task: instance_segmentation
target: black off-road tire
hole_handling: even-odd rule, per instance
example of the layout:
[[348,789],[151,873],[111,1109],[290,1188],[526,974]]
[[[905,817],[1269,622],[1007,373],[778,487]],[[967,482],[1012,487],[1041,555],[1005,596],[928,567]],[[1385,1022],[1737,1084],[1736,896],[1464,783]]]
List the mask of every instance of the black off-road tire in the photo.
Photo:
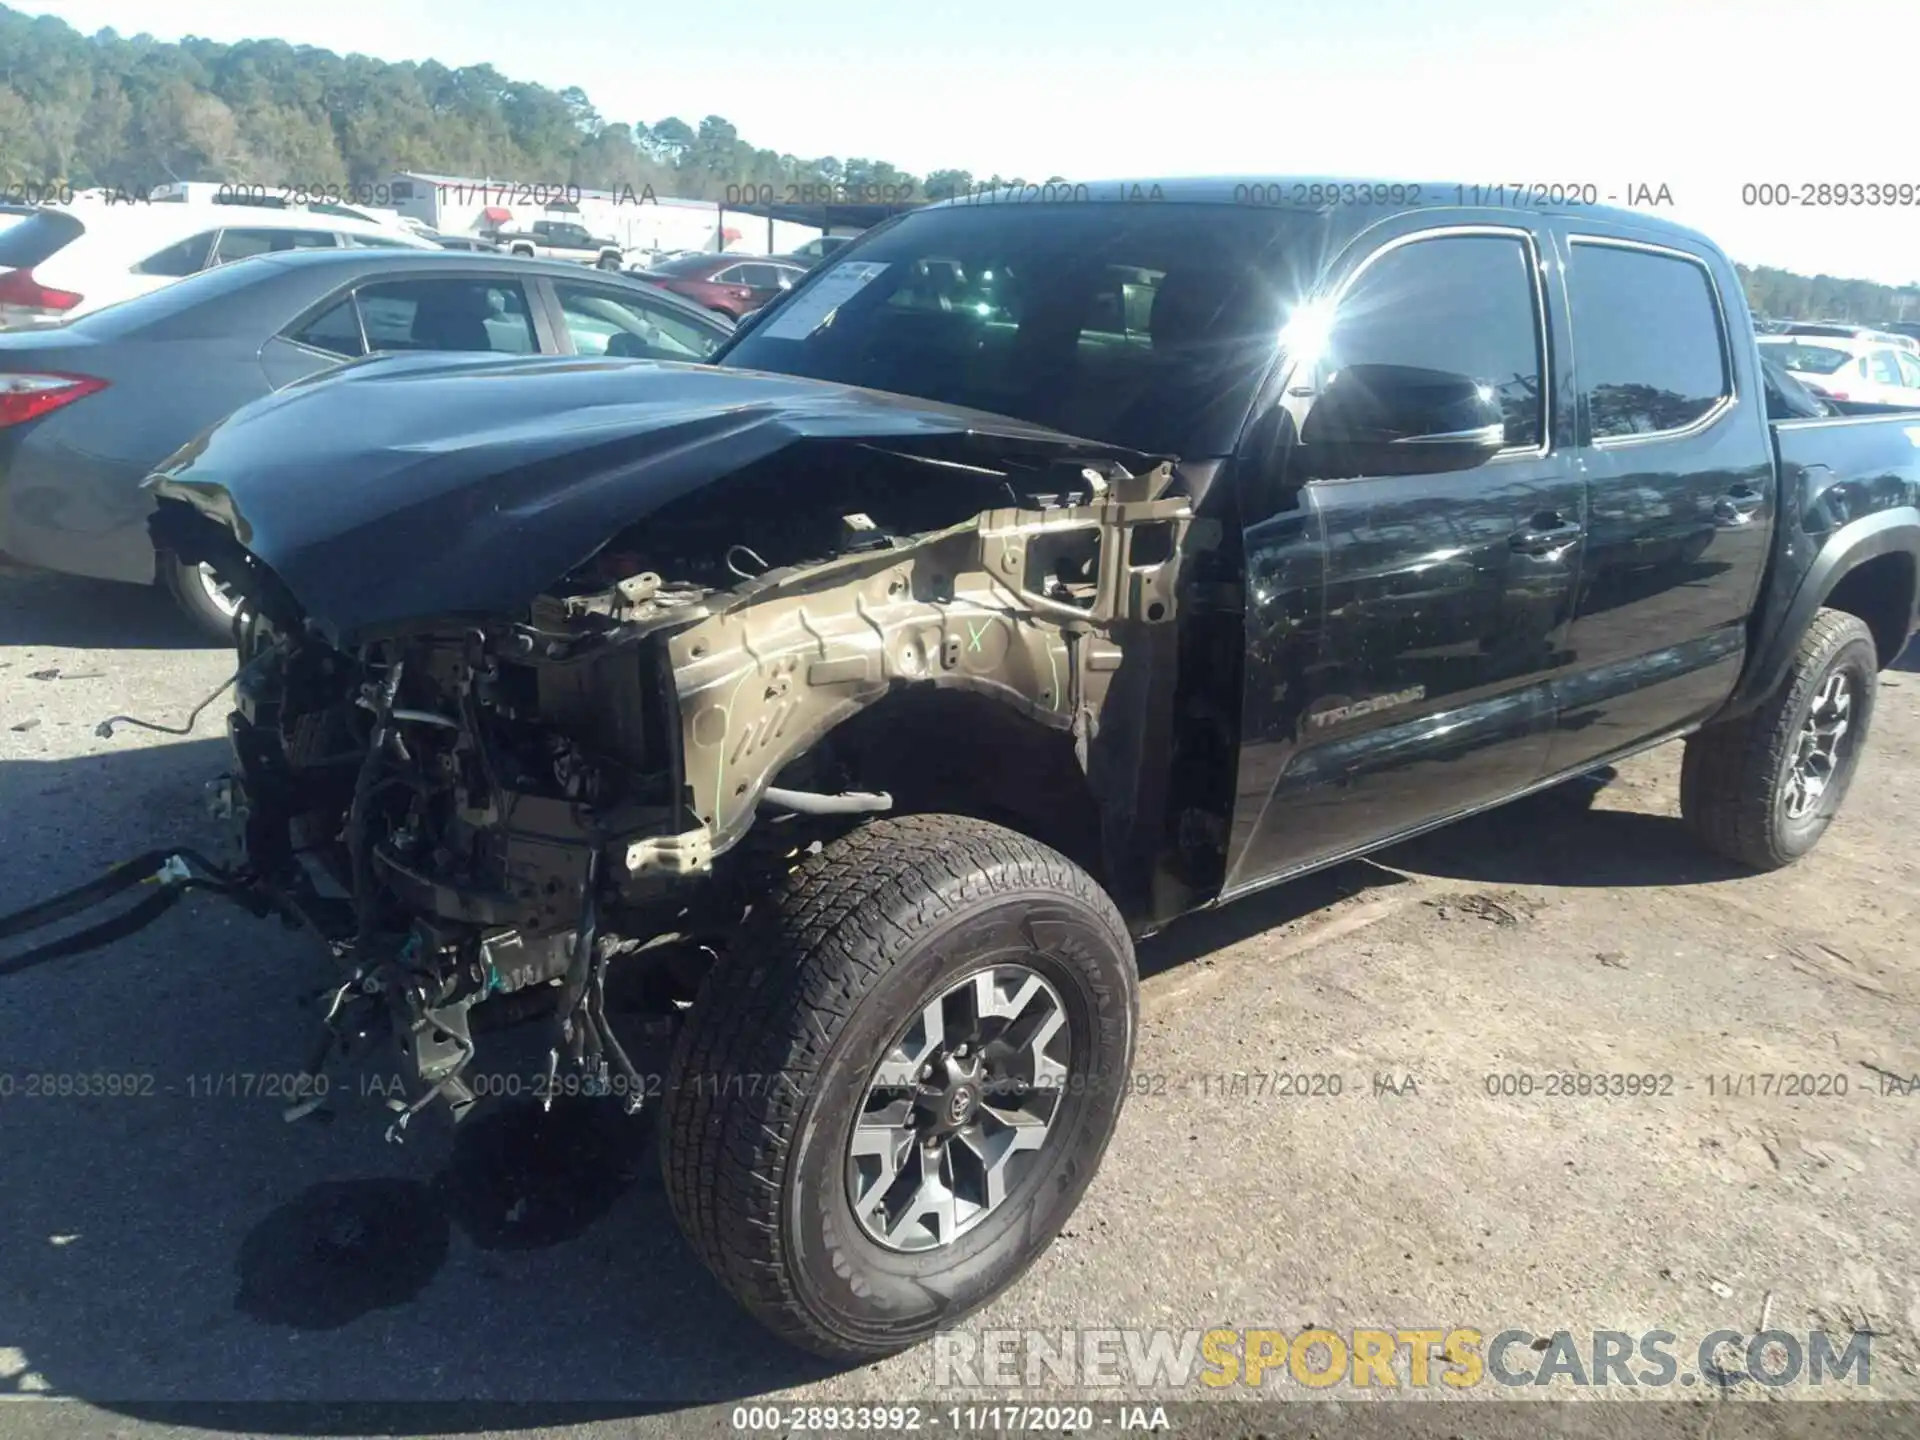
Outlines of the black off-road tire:
[[[1681,773],[1681,816],[1699,839],[1713,851],[1758,870],[1774,870],[1794,862],[1813,848],[1840,807],[1868,735],[1877,691],[1878,660],[1872,634],[1860,618],[1834,609],[1821,609],[1808,626],[1785,679],[1766,701],[1738,719],[1707,727],[1687,739]],[[1843,759],[1813,812],[1797,820],[1788,815],[1787,783],[1795,760],[1797,742],[1817,697],[1831,676],[1844,669],[1852,690],[1852,711]]]
[[[1109,1142],[1127,1088],[1137,1023],[1137,977],[1129,933],[1111,901],[1090,876],[1059,854],[1017,833],[972,818],[920,814],[866,824],[802,861],[755,909],[744,938],[710,971],[681,1031],[667,1077],[660,1146],[666,1190],[677,1220],[699,1257],[752,1314],[791,1343],[835,1359],[865,1361],[906,1349],[994,1298],[1036,1259],[1075,1209]],[[847,1146],[874,1067],[905,1024],[956,980],[1016,955],[1058,991],[1071,1035],[1070,1074],[1044,1146],[1030,1170],[986,1217],[943,1247],[907,1253],[877,1244],[854,1217],[846,1180]]]

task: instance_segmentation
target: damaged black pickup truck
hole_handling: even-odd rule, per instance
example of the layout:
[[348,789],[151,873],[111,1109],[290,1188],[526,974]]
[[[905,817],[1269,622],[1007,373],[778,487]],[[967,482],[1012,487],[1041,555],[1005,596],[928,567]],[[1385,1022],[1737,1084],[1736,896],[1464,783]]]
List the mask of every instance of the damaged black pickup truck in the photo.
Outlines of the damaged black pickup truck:
[[[872,230],[744,328],[714,369],[623,360],[375,359],[247,407],[168,462],[158,480],[157,540],[244,592],[228,806],[242,824],[249,881],[326,940],[346,970],[329,1017],[342,1030],[390,1024],[418,1066],[419,1094],[465,1112],[481,1014],[548,1026],[547,1063],[632,1106],[657,1093],[667,1192],[692,1244],[725,1285],[779,1333],[826,1354],[864,1358],[908,1346],[994,1297],[1048,1245],[1089,1185],[1128,1091],[1137,1024],[1134,941],[1176,918],[1685,736],[1681,809],[1706,845],[1762,869],[1806,853],[1836,812],[1867,735],[1878,680],[1915,625],[1920,416],[1772,421],[1739,280],[1711,242],[1642,214],[1421,204],[1423,188],[1285,182],[1115,186],[1113,200],[938,205]],[[677,1033],[663,1084],[638,1076],[606,995],[623,980]]]

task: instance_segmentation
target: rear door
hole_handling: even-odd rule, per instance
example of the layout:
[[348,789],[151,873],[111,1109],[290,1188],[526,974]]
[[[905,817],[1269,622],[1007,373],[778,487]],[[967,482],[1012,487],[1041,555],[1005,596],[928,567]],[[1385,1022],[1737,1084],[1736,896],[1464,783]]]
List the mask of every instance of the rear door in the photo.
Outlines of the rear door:
[[1572,374],[1578,394],[1579,454],[1586,481],[1587,538],[1572,628],[1573,663],[1557,685],[1558,721],[1549,767],[1557,772],[1587,764],[1703,718],[1729,696],[1743,662],[1747,621],[1769,551],[1774,499],[1772,452],[1743,301],[1725,287],[1738,283],[1707,247],[1678,237],[1658,243],[1601,233],[1567,221],[1562,239],[1572,333]]
[[544,311],[532,303],[523,278],[466,272],[460,275],[369,278],[310,307],[265,346],[260,355],[270,382],[276,389],[345,361],[383,353],[431,351],[474,351],[507,354],[557,353],[561,347]]
[[1512,794],[1544,774],[1552,722],[1550,682],[1566,661],[1566,628],[1583,533],[1584,489],[1558,440],[1572,435],[1560,412],[1550,337],[1559,325],[1537,234],[1509,224],[1437,227],[1414,216],[1368,233],[1374,244],[1349,273],[1317,367],[1300,362],[1288,378],[1286,405],[1304,420],[1322,377],[1347,364],[1373,363],[1421,367],[1475,378],[1499,394],[1509,446],[1468,470],[1333,478],[1286,475],[1275,506],[1261,506],[1257,467],[1241,466],[1247,578],[1247,653],[1239,789],[1227,890],[1243,889]]

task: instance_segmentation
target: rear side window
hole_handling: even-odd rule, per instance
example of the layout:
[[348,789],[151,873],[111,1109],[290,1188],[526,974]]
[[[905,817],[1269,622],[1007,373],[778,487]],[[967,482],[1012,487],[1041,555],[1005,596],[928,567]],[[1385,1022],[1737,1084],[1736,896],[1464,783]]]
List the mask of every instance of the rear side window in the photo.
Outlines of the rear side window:
[[206,267],[208,255],[217,232],[206,231],[161,250],[133,267],[134,273],[162,276],[183,277],[194,274]]
[[300,328],[288,334],[288,338],[303,345],[345,358],[356,358],[367,353],[353,296],[349,295]]
[[1540,324],[1530,246],[1519,236],[1443,236],[1419,239],[1382,254],[1360,274],[1344,295],[1320,365],[1323,375],[1350,364],[1385,364],[1416,367],[1463,375],[1495,389],[1504,412],[1508,446],[1538,447],[1543,433]]
[[38,211],[0,232],[0,268],[28,269],[42,262],[85,232],[85,225],[72,215],[61,211]]
[[1870,353],[1870,378],[1878,383],[1899,387],[1902,381],[1894,350],[1877,350]]
[[1789,370],[1813,374],[1834,374],[1853,359],[1851,351],[1834,347],[1802,342],[1783,343],[1766,343],[1761,346],[1763,353],[1778,364]]
[[1592,439],[1664,433],[1684,428],[1703,419],[1730,394],[1722,320],[1708,271],[1702,263],[1680,255],[1575,239],[1568,274],[1575,369],[1583,393]]
[[477,278],[398,280],[364,286],[358,292],[360,315],[369,348],[374,351],[472,351],[519,354],[535,353],[537,346],[525,294],[519,282]]
[[336,243],[332,231],[236,227],[222,230],[213,258],[213,264],[223,264],[260,254],[308,248],[335,248]]

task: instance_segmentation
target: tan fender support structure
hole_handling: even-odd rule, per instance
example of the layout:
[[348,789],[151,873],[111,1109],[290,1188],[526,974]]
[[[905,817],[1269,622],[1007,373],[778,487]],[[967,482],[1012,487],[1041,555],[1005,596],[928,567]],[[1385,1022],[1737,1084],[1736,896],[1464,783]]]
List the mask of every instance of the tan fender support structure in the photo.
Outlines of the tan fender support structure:
[[[715,855],[733,845],[750,827],[761,793],[782,768],[842,722],[903,684],[954,686],[985,692],[1050,727],[1073,732],[1083,767],[1121,651],[1115,639],[1134,624],[1167,624],[1175,618],[1174,569],[1191,511],[1187,497],[1160,498],[1171,472],[1165,465],[1137,477],[1121,471],[1110,481],[1090,473],[1095,499],[1085,505],[990,510],[961,525],[814,566],[774,572],[736,591],[722,609],[670,637],[670,657],[681,708],[686,783]],[[1151,548],[1156,564],[1130,564],[1134,531],[1151,524],[1169,527]],[[865,517],[849,517],[849,530],[857,533]],[[1063,560],[1070,580],[1056,580]]]

